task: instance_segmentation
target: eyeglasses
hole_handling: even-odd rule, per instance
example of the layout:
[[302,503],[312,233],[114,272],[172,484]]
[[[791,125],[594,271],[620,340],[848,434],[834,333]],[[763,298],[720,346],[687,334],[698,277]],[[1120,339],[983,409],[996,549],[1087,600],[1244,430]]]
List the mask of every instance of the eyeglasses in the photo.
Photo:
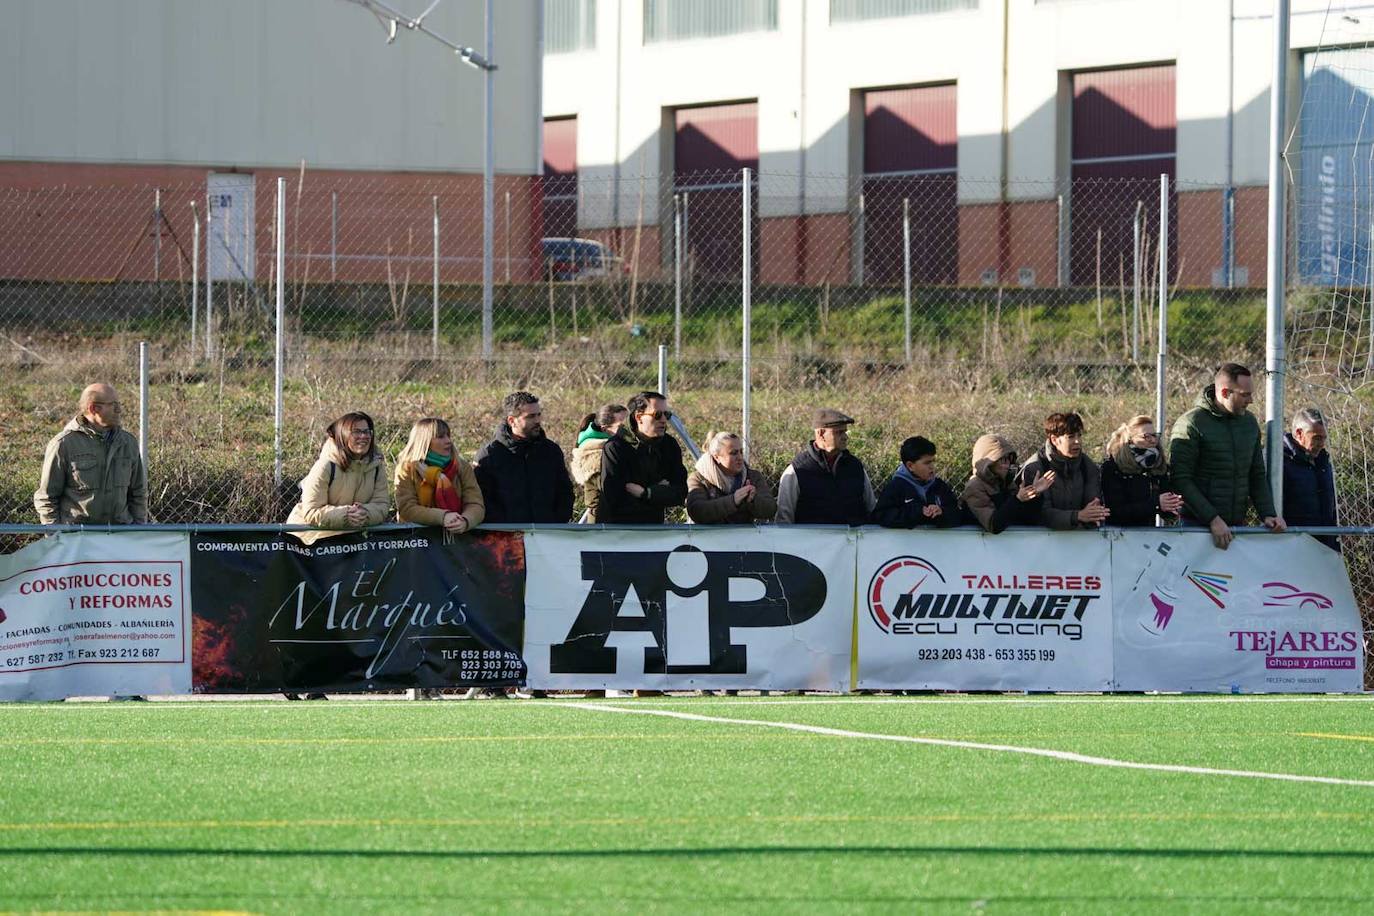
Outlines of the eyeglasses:
[[352,429],[349,434],[352,437],[356,437],[369,438],[373,436],[373,429],[358,429]]
[[671,410],[665,410],[663,411],[654,412],[646,411],[641,413],[640,416],[652,418],[660,418],[666,421],[670,421],[674,415]]

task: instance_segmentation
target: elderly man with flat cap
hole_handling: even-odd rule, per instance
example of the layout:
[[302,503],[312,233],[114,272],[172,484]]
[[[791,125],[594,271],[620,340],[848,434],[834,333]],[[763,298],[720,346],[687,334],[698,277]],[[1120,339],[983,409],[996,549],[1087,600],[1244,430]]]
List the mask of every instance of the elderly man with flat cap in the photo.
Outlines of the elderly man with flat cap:
[[872,484],[862,462],[848,451],[848,428],[855,420],[836,409],[824,408],[813,412],[814,437],[796,456],[780,478],[776,523],[859,525],[865,524],[876,502]]

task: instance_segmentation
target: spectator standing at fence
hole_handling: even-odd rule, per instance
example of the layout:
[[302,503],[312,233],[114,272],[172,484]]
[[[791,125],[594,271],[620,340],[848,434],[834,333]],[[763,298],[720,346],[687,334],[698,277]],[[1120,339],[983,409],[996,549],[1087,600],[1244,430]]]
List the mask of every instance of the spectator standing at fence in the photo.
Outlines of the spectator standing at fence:
[[619,433],[629,414],[624,405],[609,403],[600,407],[597,412],[585,416],[579,429],[571,463],[572,476],[575,483],[582,488],[589,523],[599,522],[598,510],[601,492],[604,451],[606,444]]
[[1146,527],[1154,525],[1157,513],[1167,520],[1175,520],[1183,502],[1181,495],[1172,491],[1168,465],[1153,420],[1140,414],[1115,429],[1106,445],[1104,459],[1100,467],[1103,501],[1111,513],[1111,523],[1125,527]]
[[87,386],[81,393],[77,413],[47,445],[33,504],[41,524],[143,524],[148,521],[145,471],[136,438],[121,427],[121,406],[115,389],[110,384],[98,383]]
[[1083,452],[1082,443],[1084,428],[1081,418],[1076,412],[1050,414],[1044,421],[1045,443],[1022,468],[1018,478],[1019,486],[1034,485],[1039,478],[1051,476],[1051,483],[1038,497],[1039,522],[1052,529],[1061,530],[1098,527],[1110,517],[1110,511],[1102,502],[1100,470]]
[[1184,499],[1183,522],[1209,527],[1216,547],[1225,550],[1233,538],[1231,526],[1244,524],[1248,507],[1252,502],[1265,527],[1279,533],[1286,529],[1285,521],[1275,510],[1264,461],[1259,424],[1249,410],[1253,395],[1251,372],[1241,364],[1227,363],[1218,368],[1212,383],[1203,389],[1191,410],[1180,416],[1173,427],[1169,450],[1172,457],[1174,486]]
[[973,446],[971,463],[974,475],[966,482],[959,501],[965,511],[964,521],[979,525],[988,533],[999,534],[1011,525],[1038,523],[1038,497],[1053,484],[1053,472],[1043,475],[1029,485],[1018,486],[1015,479],[1019,471],[1016,452],[1009,440],[999,435],[989,433],[980,437]]
[[664,524],[667,508],[683,505],[687,492],[687,475],[680,446],[667,432],[667,425],[672,416],[665,396],[658,392],[642,391],[628,400],[629,424],[604,445],[602,490],[598,510],[599,520],[609,523]]
[[707,438],[704,451],[688,477],[686,507],[689,519],[696,524],[747,524],[774,519],[778,505],[771,487],[760,472],[747,466],[744,455],[742,438],[731,432],[711,432]]
[[948,528],[958,526],[961,522],[956,495],[950,486],[935,474],[936,445],[920,435],[904,440],[900,446],[898,467],[878,497],[872,516],[873,521],[885,527],[913,529],[919,527]]
[[287,524],[309,525],[322,530],[294,532],[303,543],[311,544],[320,539],[383,523],[389,514],[390,500],[388,481],[384,458],[375,443],[375,427],[371,417],[363,412],[349,412],[334,421],[327,427],[319,457],[300,484],[301,498],[288,515]]
[[[1326,446],[1327,432],[1324,416],[1315,408],[1305,408],[1294,415],[1291,433],[1285,435],[1283,467],[1283,516],[1286,523],[1298,526],[1333,526],[1337,524],[1334,472]],[[1316,539],[1339,552],[1339,542],[1335,536],[1323,535]]]
[[459,456],[452,442],[450,425],[440,418],[423,418],[413,425],[407,442],[397,459],[394,484],[398,520],[403,522],[440,527],[454,534],[470,531],[482,522],[485,510],[483,496],[472,467]]
[[517,391],[507,395],[502,404],[503,418],[493,439],[480,450],[474,461],[477,480],[484,495],[486,522],[516,524],[543,523],[565,523],[570,520],[574,501],[572,484],[561,447],[546,436],[542,426],[542,406],[535,395],[525,391]]
[[848,430],[855,420],[837,409],[823,408],[815,411],[812,416],[813,438],[797,454],[781,476],[778,491],[777,523],[862,525],[867,521],[876,503],[871,481],[862,462],[848,451]]

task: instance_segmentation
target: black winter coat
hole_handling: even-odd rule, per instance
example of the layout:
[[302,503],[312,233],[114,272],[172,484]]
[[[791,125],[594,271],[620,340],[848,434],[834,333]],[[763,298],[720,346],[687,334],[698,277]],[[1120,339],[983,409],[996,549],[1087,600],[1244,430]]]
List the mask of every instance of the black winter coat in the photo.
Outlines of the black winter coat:
[[[1100,465],[1102,497],[1104,505],[1112,512],[1106,524],[1123,527],[1153,527],[1158,509],[1160,493],[1170,492],[1170,483],[1168,474],[1153,475],[1144,473],[1126,474],[1121,471],[1115,459],[1109,457]],[[1171,513],[1165,518],[1175,518]]]
[[478,452],[474,460],[476,476],[486,505],[485,521],[489,523],[567,523],[570,519],[574,503],[573,488],[561,448],[542,434],[528,438],[516,438],[506,422],[497,428],[496,437]]
[[[932,478],[923,500],[904,467],[900,467],[882,490],[872,513],[872,521],[887,528],[905,528],[928,527],[951,528],[961,524],[962,519],[956,495],[950,486],[940,477]],[[923,513],[924,507],[938,504],[942,513],[934,518],[927,518]]]
[[[1285,434],[1283,464],[1283,519],[1290,526],[1335,526],[1336,520],[1334,474],[1329,455],[1325,449],[1313,457],[1290,434]],[[1334,536],[1317,536],[1318,540],[1330,547],[1339,550],[1338,541]]]
[[[684,504],[687,493],[687,472],[683,462],[681,449],[676,440],[667,434],[652,439],[635,437],[625,429],[606,443],[603,454],[602,487],[597,520],[604,523],[663,524],[667,508]],[[625,489],[625,483],[634,483],[646,488],[642,498],[633,497]]]

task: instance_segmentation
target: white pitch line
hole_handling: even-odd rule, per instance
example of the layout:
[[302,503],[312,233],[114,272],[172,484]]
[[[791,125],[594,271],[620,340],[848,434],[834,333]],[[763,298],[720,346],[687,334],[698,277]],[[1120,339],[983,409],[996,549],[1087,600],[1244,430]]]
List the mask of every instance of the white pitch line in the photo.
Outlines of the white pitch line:
[[1147,763],[1092,756],[1050,749],[855,731],[796,723],[708,716],[660,709],[641,709],[592,703],[566,703],[567,708],[636,715],[646,715],[702,722],[766,727],[830,736],[1029,755],[1094,766],[1196,775],[1207,775],[1374,788],[1374,780],[1358,780],[1333,777]]

